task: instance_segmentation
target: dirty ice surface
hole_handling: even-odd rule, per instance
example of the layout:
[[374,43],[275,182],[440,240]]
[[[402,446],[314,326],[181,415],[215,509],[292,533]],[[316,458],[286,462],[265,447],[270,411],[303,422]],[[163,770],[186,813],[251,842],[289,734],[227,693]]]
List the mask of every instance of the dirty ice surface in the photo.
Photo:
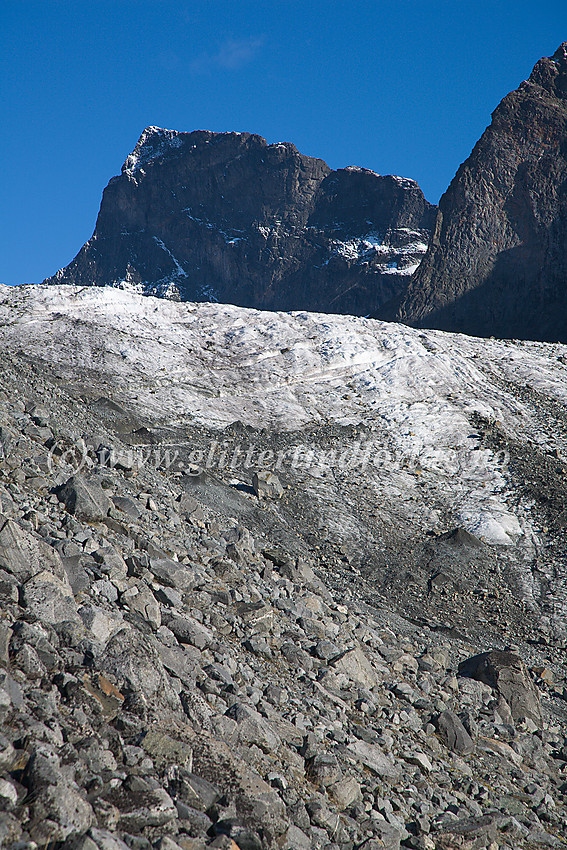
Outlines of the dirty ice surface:
[[531,387],[546,398],[567,402],[567,347],[556,345],[480,339],[354,317],[301,312],[271,313],[212,303],[177,303],[113,288],[54,286],[0,287],[0,349],[48,363],[66,380],[79,380],[137,413],[146,422],[172,428],[196,423],[220,430],[238,420],[253,427],[292,432],[307,426],[352,425],[376,436],[375,449],[384,448],[381,459],[385,498],[409,498],[410,493],[431,494],[431,505],[448,504],[463,526],[489,543],[507,545],[530,538],[529,511],[513,508],[506,476],[506,457],[482,447],[473,423],[474,412],[496,422],[517,439],[564,451],[550,425],[546,428],[511,390],[514,384]]

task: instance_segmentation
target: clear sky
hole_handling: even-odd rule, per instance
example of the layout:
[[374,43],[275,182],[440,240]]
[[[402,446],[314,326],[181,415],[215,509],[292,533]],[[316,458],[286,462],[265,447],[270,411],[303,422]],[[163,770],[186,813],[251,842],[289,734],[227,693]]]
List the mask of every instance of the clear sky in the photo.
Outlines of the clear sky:
[[303,154],[321,157],[333,168],[356,165],[417,179],[429,200],[436,203],[487,124],[500,99],[527,77],[539,57],[552,54],[567,37],[567,0],[537,2],[494,0],[336,2],[321,0],[183,2],[179,0],[40,0],[0,0],[0,101],[3,165],[1,170],[0,283],[38,282],[69,262],[92,234],[104,186],[119,169],[145,126],[154,125],[180,130],[251,131],[272,141],[292,141]]

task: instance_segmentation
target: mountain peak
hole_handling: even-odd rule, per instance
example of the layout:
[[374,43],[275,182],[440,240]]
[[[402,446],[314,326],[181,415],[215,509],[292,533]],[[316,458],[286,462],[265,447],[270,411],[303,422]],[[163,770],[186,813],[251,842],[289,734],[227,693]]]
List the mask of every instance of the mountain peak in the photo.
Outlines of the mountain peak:
[[145,128],[141,134],[133,151],[127,158],[122,168],[122,173],[132,174],[150,161],[172,153],[187,144],[190,148],[195,148],[199,145],[207,144],[219,138],[248,139],[253,138],[257,142],[266,146],[267,142],[259,136],[255,136],[249,133],[227,132],[220,133],[206,130],[200,130],[189,132],[180,131],[157,127],[152,125]]
[[567,66],[567,41],[564,41],[558,48],[552,57],[553,61],[563,65]]
[[122,173],[130,174],[135,172],[144,164],[154,158],[162,155],[169,149],[180,147],[182,143],[181,134],[177,131],[161,128],[154,126],[149,126],[143,130],[133,151],[127,158],[122,168]]
[[552,57],[544,57],[537,62],[528,81],[528,82],[539,86],[556,97],[563,99],[567,99],[567,42],[563,42],[554,53]]
[[411,324],[479,335],[558,341],[567,339],[567,262],[564,248],[567,235],[567,197],[564,188],[567,183],[567,41],[552,56],[539,59],[528,81],[506,96],[493,113],[492,122],[460,168],[440,202],[437,223],[426,257],[409,283],[396,317]]
[[113,286],[185,301],[217,301],[262,309],[287,310],[311,310],[368,315],[398,294],[424,254],[436,212],[412,179],[383,177],[368,169],[350,168],[334,171],[321,159],[303,155],[289,141],[270,144],[258,134],[199,130],[187,133],[149,125],[144,129],[132,153],[126,158],[121,175],[111,180],[104,193],[95,232],[73,262],[47,282]]

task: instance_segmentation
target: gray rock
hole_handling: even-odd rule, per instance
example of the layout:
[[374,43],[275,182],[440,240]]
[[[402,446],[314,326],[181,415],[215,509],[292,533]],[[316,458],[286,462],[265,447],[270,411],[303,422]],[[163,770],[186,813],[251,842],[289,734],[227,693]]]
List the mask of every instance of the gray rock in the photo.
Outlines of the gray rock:
[[172,560],[163,558],[150,558],[150,570],[158,582],[168,587],[183,591],[191,590],[197,582],[198,578],[194,571],[188,566]]
[[199,649],[205,649],[211,645],[214,641],[214,636],[211,630],[207,628],[194,619],[187,616],[174,616],[166,620],[166,624],[173,633],[180,643],[189,644]]
[[237,613],[246,625],[248,630],[252,633],[262,633],[269,632],[273,629],[274,621],[274,612],[271,606],[267,605],[261,602],[255,603],[240,603],[237,607]]
[[127,567],[125,561],[115,547],[110,545],[106,545],[93,552],[92,557],[100,566],[102,571],[107,574],[112,578],[125,578],[127,574]]
[[9,714],[9,709],[14,708],[21,710],[24,708],[24,699],[21,687],[5,670],[0,669],[0,693],[1,701],[0,705],[4,704],[4,712]]
[[61,782],[42,788],[38,787],[34,789],[34,794],[31,810],[33,825],[30,831],[32,838],[39,844],[47,844],[54,841],[66,841],[74,836],[79,835],[87,831],[93,822],[94,816],[92,808],[77,788],[67,783]]
[[164,789],[160,788],[135,791],[129,791],[124,785],[106,794],[104,799],[119,810],[119,819],[118,824],[121,829],[137,833],[147,827],[156,827],[163,826],[177,817],[177,810],[173,801]]
[[264,639],[257,636],[253,636],[249,639],[244,641],[243,646],[250,651],[257,655],[266,659],[270,659],[274,656],[268,643]]
[[446,834],[463,836],[469,839],[481,837],[490,841],[496,838],[497,829],[499,823],[507,819],[499,813],[490,813],[479,817],[463,818],[448,823],[444,823],[436,829],[436,834]]
[[161,624],[161,614],[160,605],[151,591],[146,587],[134,587],[122,594],[121,599],[122,604],[131,611],[136,612],[150,625],[152,629],[157,630]]
[[281,742],[280,738],[273,728],[271,724],[258,712],[245,703],[236,703],[227,711],[227,716],[232,718],[238,723],[238,734],[239,738],[243,743],[250,744],[254,744],[266,752],[272,752],[278,749]]
[[182,596],[178,591],[171,587],[161,587],[154,590],[154,594],[157,600],[162,604],[178,610],[183,607],[183,600]]
[[[15,816],[5,813],[0,820],[0,846],[5,847],[18,846],[20,840],[22,836],[22,828],[21,823],[17,820]],[[25,846],[28,846],[27,841]]]
[[54,624],[66,621],[80,621],[78,612],[71,587],[66,576],[62,580],[48,570],[44,570],[27,581],[23,587],[23,600],[26,607],[37,617],[42,621],[50,624]]
[[287,641],[281,645],[281,653],[291,666],[298,668],[307,672],[311,671],[314,665],[312,657],[304,650],[299,646],[294,643]]
[[395,695],[400,699],[404,700],[412,704],[416,702],[419,697],[418,692],[409,684],[405,682],[400,682],[393,685],[392,690]]
[[289,827],[286,833],[283,846],[283,850],[312,850],[313,845],[309,836],[298,827],[292,824]]
[[87,570],[87,566],[93,562],[89,556],[79,554],[74,556],[62,558],[62,564],[73,592],[76,595],[90,587],[91,581],[91,576]]
[[379,837],[372,838],[359,845],[359,850],[399,850],[402,836],[400,830],[392,826],[385,821],[374,821],[373,826],[374,831]]
[[185,741],[173,737],[159,730],[149,730],[144,736],[141,745],[146,753],[151,757],[153,762],[160,767],[173,764],[191,771],[193,753],[193,749],[191,745]]
[[140,517],[141,513],[140,509],[132,499],[122,496],[112,496],[112,502],[117,509],[126,515],[132,520],[136,520]]
[[192,521],[199,522],[204,521],[205,517],[201,504],[196,499],[185,493],[182,493],[179,498],[178,503],[178,509],[181,516]]
[[368,688],[372,688],[379,683],[379,677],[363,651],[358,647],[347,651],[331,661],[331,666],[337,671],[345,673],[350,679],[363,685]]
[[437,726],[441,736],[449,748],[461,755],[467,754],[473,752],[474,748],[474,742],[461,721],[458,716],[449,710],[444,710],[437,719]]
[[117,683],[121,692],[126,695],[128,704],[133,711],[143,714],[158,714],[166,708],[180,711],[180,704],[177,696],[170,683],[162,663],[154,647],[148,639],[133,629],[123,629],[109,639],[105,647],[104,668]]
[[99,484],[92,481],[87,482],[82,476],[77,475],[72,477],[63,485],[57,489],[56,493],[58,498],[65,506],[68,511],[78,519],[88,522],[102,521],[107,515],[111,507],[110,501]]
[[4,735],[0,733],[0,771],[7,772],[12,769],[15,761],[16,752],[10,740]]
[[130,850],[129,846],[116,835],[106,830],[97,829],[93,827],[89,831],[88,835],[82,837],[75,842],[72,846],[72,850]]
[[257,832],[242,824],[238,818],[224,818],[216,823],[214,826],[215,831],[232,839],[235,846],[242,850],[263,850],[264,845]]
[[156,846],[157,850],[184,850],[184,848],[168,836],[162,836],[159,840]]
[[357,740],[347,746],[347,753],[355,758],[379,776],[393,783],[397,782],[401,774],[401,770],[399,766],[394,763],[391,757],[383,753],[378,745],[368,743],[361,740]]
[[0,428],[0,458],[10,458],[17,439],[16,433],[3,424]]
[[320,753],[308,760],[307,769],[307,773],[314,783],[325,787],[336,783],[342,779],[342,771],[335,755],[331,753]]
[[349,808],[353,803],[361,797],[361,786],[359,781],[354,777],[350,776],[341,779],[330,786],[328,790],[336,804],[339,811]]
[[281,573],[295,583],[306,587],[319,595],[327,601],[331,600],[332,596],[322,580],[318,577],[308,562],[302,558],[297,558],[293,564],[286,559],[281,565]]
[[54,549],[34,534],[25,530],[13,521],[0,516],[0,568],[14,575],[20,582],[24,582],[41,572],[48,571],[63,581],[67,579],[60,557]]
[[18,800],[18,792],[13,783],[5,779],[0,778],[0,811],[11,811],[16,807]]
[[528,718],[536,724],[536,728],[542,728],[542,718],[541,707],[537,691],[521,658],[515,652],[493,650],[468,659],[459,665],[459,673],[464,676],[469,676],[489,685],[506,700],[510,708],[513,719],[519,721]]
[[221,792],[218,787],[199,776],[182,769],[178,773],[178,779],[176,785],[176,793],[186,804],[201,812],[207,812],[221,796]]
[[117,612],[110,612],[99,606],[90,603],[86,603],[80,607],[78,612],[87,634],[103,645],[105,645],[111,637],[124,627],[124,621],[121,614]]
[[275,473],[265,470],[261,470],[254,473],[252,477],[252,486],[258,498],[281,498],[284,492],[284,489],[279,478]]

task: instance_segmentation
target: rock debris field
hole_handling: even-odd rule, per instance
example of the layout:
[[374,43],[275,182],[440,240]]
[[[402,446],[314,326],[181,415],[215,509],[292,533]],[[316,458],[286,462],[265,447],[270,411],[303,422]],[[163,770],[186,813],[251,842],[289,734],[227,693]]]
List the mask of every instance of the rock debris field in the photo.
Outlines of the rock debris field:
[[207,847],[247,850],[399,850],[562,847],[567,845],[567,691],[565,649],[565,391],[566,347],[469,338],[338,316],[263,313],[218,305],[181,305],[113,290],[31,287],[0,291],[0,845],[5,848],[202,850]]

